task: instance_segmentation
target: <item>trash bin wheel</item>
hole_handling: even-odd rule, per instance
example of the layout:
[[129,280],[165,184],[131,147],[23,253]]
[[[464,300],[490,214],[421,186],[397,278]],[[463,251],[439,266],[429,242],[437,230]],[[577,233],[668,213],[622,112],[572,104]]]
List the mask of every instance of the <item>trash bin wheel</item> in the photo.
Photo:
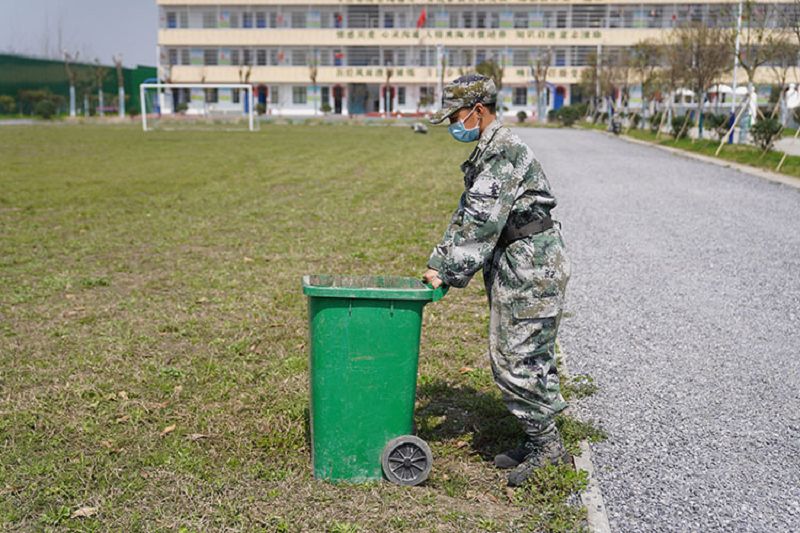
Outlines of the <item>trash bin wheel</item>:
[[432,467],[432,453],[426,442],[415,435],[405,435],[393,439],[387,443],[382,453],[381,462],[384,474],[388,480],[399,485],[414,486],[421,484],[428,478]]

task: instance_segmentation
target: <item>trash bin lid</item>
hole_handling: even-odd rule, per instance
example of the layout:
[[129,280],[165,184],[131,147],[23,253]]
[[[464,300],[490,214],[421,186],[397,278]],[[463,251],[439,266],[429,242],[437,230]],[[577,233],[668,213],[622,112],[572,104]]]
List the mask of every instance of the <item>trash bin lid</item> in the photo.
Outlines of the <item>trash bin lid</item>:
[[359,276],[337,275],[305,275],[303,279],[303,293],[308,296],[317,297],[348,298],[392,300],[413,300],[436,301],[443,297],[447,289],[443,287],[433,289],[417,279],[408,277],[388,276]]

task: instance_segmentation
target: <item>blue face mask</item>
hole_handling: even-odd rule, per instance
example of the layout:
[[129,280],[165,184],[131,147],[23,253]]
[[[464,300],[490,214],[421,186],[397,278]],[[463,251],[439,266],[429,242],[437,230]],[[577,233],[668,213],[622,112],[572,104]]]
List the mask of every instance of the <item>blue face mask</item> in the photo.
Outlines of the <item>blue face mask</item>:
[[461,142],[473,142],[478,140],[480,136],[480,130],[478,124],[474,128],[468,129],[465,127],[464,122],[474,112],[474,108],[464,119],[450,125],[448,129],[453,138]]

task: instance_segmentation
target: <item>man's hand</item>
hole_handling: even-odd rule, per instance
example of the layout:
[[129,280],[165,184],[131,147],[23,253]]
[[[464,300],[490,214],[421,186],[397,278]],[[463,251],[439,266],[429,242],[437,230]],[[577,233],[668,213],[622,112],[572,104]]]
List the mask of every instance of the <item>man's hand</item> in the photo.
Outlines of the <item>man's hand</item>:
[[438,271],[433,269],[428,269],[423,275],[423,281],[431,285],[435,289],[439,287],[443,284],[442,280],[439,277]]

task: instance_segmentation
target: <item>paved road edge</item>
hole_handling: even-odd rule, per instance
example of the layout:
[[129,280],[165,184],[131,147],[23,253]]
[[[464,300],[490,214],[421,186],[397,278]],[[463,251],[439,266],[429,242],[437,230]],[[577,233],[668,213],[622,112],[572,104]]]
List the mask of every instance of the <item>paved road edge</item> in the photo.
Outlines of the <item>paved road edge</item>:
[[[610,533],[611,531],[602,492],[594,470],[590,443],[585,440],[580,442],[581,454],[574,457],[575,469],[586,471],[588,476],[587,488],[580,495],[582,503],[587,510],[587,521],[591,532],[598,533]],[[562,371],[565,376],[570,375],[567,363],[567,356],[562,344],[559,341],[558,346]]]
[[666,151],[676,155],[709,163],[724,167],[732,168],[741,172],[774,182],[800,189],[800,179],[751,166],[720,159],[687,151],[621,135],[617,136],[607,132],[589,129],[586,131],[592,131],[623,140],[630,143],[648,146]]

